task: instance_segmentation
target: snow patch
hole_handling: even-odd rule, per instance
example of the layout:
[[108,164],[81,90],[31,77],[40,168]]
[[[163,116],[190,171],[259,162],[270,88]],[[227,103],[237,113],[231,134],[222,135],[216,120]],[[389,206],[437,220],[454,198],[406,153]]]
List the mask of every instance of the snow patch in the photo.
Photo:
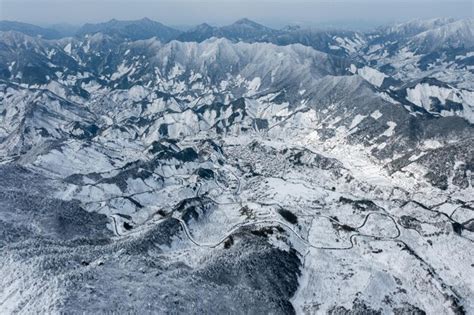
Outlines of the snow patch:
[[255,77],[253,80],[248,83],[248,89],[251,91],[256,92],[260,88],[261,82],[261,78],[259,77]]
[[362,115],[358,114],[357,114],[352,121],[350,126],[349,129],[352,129],[358,125],[361,121],[367,117],[367,116]]
[[377,110],[373,112],[370,116],[375,119],[378,120],[381,116],[382,118],[382,113],[378,110]]
[[370,83],[378,87],[380,87],[387,76],[383,73],[377,70],[367,66],[363,66],[365,67],[358,69],[357,73],[363,78]]
[[388,121],[387,124],[389,127],[385,132],[381,134],[381,136],[385,136],[389,137],[393,135],[394,133],[395,128],[397,125],[396,123],[392,121]]
[[71,43],[69,43],[64,47],[64,51],[69,54],[73,53],[72,52],[72,47]]

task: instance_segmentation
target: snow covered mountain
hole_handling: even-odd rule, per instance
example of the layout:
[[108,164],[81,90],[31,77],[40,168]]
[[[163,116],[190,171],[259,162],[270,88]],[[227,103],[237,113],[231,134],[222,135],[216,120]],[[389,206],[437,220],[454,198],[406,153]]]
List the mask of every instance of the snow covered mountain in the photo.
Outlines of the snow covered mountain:
[[381,71],[403,81],[418,80],[428,77],[433,77],[443,82],[456,85],[461,88],[474,89],[473,80],[473,60],[472,55],[474,32],[474,19],[457,20],[443,19],[441,20],[430,20],[424,23],[419,23],[412,22],[405,25],[397,25],[396,29],[410,28],[414,24],[419,25],[411,32],[405,32],[409,36],[401,36],[391,28],[383,29],[378,33],[370,36],[369,44],[364,49],[364,58]]
[[183,33],[177,37],[177,40],[182,41],[200,42],[215,37],[228,39],[234,42],[243,41],[252,43],[255,42],[266,42],[281,45],[300,44],[311,47],[319,51],[341,56],[353,55],[358,50],[365,46],[365,35],[361,33],[349,31],[325,30],[306,29],[298,27],[289,27],[277,30],[269,28],[248,19],[241,19],[230,25],[219,27],[214,27],[205,23]]
[[[455,19],[449,18],[433,18],[435,19],[421,20],[413,20],[408,22],[391,25],[382,27],[373,34],[377,35],[376,38],[382,38],[385,40],[401,40],[406,39],[429,30],[435,29],[451,23],[456,21]],[[379,43],[381,40],[379,39]]]
[[464,20],[456,21],[418,34],[411,39],[408,44],[414,50],[418,53],[427,53],[442,49],[472,49],[474,46],[474,19],[468,19]]
[[178,34],[153,21],[111,22],[83,27],[80,36],[50,40],[11,30],[0,33],[0,219],[0,287],[0,306],[6,313],[134,313],[144,311],[153,313],[396,314],[467,314],[474,311],[474,282],[468,275],[473,269],[474,93],[470,85],[473,49],[468,40],[471,21],[433,20],[382,28],[367,34],[345,31],[324,32],[294,28],[274,30],[245,19],[226,27],[215,27],[205,24]]
[[91,35],[99,33],[105,34],[114,37],[118,37],[121,39],[135,40],[146,39],[156,37],[165,42],[174,38],[181,33],[179,31],[147,18],[140,19],[142,20],[122,21],[114,19],[104,23],[94,24],[85,24],[75,33],[79,36]]
[[61,33],[53,29],[45,28],[30,24],[26,23],[12,21],[8,21],[2,20],[4,21],[0,21],[0,31],[14,31],[21,32],[28,35],[33,36],[39,36],[46,39],[57,39],[61,37]]

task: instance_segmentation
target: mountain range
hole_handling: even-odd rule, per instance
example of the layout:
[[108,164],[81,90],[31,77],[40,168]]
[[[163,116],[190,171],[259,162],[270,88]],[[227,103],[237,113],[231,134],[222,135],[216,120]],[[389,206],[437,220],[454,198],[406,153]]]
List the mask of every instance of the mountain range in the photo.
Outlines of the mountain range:
[[347,30],[319,30],[291,27],[276,30],[246,19],[221,27],[202,24],[183,32],[146,18],[138,21],[116,21],[84,25],[72,36],[63,36],[61,32],[16,22],[0,22],[0,246],[4,254],[0,259],[0,307],[7,313],[150,313],[397,314],[468,314],[474,311],[473,259],[474,225],[474,63],[473,20],[438,19],[413,21],[362,32]]

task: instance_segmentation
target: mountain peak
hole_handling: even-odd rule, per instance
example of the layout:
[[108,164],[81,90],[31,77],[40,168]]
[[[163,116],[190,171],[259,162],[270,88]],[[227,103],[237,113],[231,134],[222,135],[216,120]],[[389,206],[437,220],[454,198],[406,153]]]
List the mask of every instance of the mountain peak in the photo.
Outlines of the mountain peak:
[[145,17],[139,20],[119,20],[113,19],[105,23],[93,24],[86,24],[77,31],[77,35],[81,36],[87,34],[93,34],[101,32],[111,36],[116,36],[122,38],[128,38],[134,40],[146,39],[154,37],[157,37],[161,40],[166,42],[178,36],[181,32]]
[[260,28],[264,27],[264,26],[247,18],[242,18],[233,23],[233,25],[241,25],[250,26],[256,28]]
[[211,29],[215,28],[210,25],[206,23],[201,23],[203,24],[200,24],[194,27],[193,30],[205,30]]
[[288,25],[284,27],[283,26],[282,31],[289,31],[289,32],[301,30],[303,28],[299,25]]

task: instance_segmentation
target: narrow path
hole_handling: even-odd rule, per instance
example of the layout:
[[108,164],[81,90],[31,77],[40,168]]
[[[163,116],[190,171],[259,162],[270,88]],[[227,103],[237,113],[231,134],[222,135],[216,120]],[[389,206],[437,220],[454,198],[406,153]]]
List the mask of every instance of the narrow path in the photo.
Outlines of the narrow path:
[[[189,240],[194,244],[201,247],[215,248],[224,242],[230,236],[242,227],[253,226],[261,224],[268,224],[272,225],[276,224],[284,228],[292,233],[301,241],[306,245],[312,248],[318,249],[335,250],[346,250],[354,248],[354,237],[360,237],[371,238],[377,240],[395,240],[399,237],[401,233],[397,225],[395,220],[388,215],[373,212],[368,214],[367,214],[363,222],[360,226],[353,228],[357,230],[361,228],[367,223],[368,218],[372,215],[379,215],[389,217],[392,221],[397,231],[396,235],[392,236],[384,236],[372,235],[361,233],[357,233],[353,234],[349,237],[350,245],[342,247],[334,247],[318,246],[311,243],[303,237],[289,224],[279,220],[274,219],[272,220],[259,220],[251,222],[243,222],[233,225],[231,229],[218,241],[210,244],[200,243],[194,239],[185,221],[180,218],[175,218],[180,224]],[[344,225],[336,221],[337,224]]]

